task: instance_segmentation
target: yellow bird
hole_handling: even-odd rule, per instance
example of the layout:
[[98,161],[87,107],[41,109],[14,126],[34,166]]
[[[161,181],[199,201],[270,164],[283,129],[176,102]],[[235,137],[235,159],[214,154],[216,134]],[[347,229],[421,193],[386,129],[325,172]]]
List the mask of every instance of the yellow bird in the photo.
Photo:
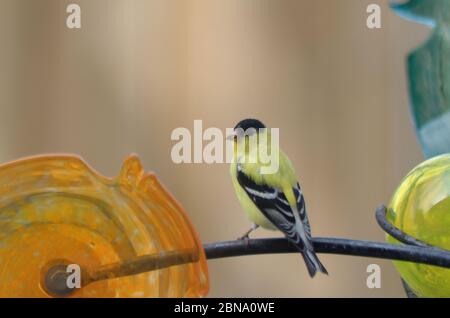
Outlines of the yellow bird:
[[[285,234],[287,239],[295,245],[302,254],[310,276],[314,277],[317,271],[329,274],[316,255],[311,240],[311,230],[306,211],[305,201],[293,167],[288,157],[280,149],[278,155],[278,169],[273,173],[262,173],[269,164],[266,160],[261,160],[261,153],[270,154],[273,158],[271,143],[271,133],[261,121],[254,119],[247,119],[238,123],[229,139],[234,140],[234,153],[230,171],[234,187],[241,205],[248,217],[254,224],[250,230],[245,233],[241,239],[248,239],[251,232],[259,227],[271,230],[278,230]],[[257,142],[252,144],[249,140],[256,140]]]

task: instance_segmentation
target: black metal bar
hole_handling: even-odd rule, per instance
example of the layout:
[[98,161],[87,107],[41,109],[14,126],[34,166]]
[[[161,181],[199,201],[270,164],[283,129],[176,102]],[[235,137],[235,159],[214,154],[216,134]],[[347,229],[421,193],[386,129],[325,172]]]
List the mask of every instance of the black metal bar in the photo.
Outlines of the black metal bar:
[[[320,253],[368,257],[412,262],[450,268],[450,251],[431,246],[404,233],[387,221],[386,216],[386,209],[383,205],[376,210],[376,218],[380,226],[388,233],[401,242],[408,245],[398,245],[368,241],[336,238],[312,238],[313,244],[316,252]],[[198,255],[192,257],[184,251],[175,251],[164,254],[142,256],[126,262],[107,265],[99,268],[92,272],[87,282],[107,279],[124,276],[133,275],[170,266],[188,263],[197,261]],[[269,254],[299,253],[297,249],[284,238],[272,239],[241,240],[206,244],[203,247],[208,260],[230,257]],[[65,282],[63,274],[48,282],[49,287],[56,286],[56,290],[61,292],[59,288],[61,281]],[[62,290],[61,295],[66,291]]]
[[[313,238],[314,247],[317,253],[321,253],[345,255],[368,257],[406,261],[450,268],[450,252],[424,247],[395,245],[384,243],[333,238]],[[229,257],[266,254],[299,253],[284,237],[279,239],[265,239],[234,241],[214,243],[204,245],[205,252],[208,259],[213,259]]]
[[[442,254],[448,253],[448,251],[428,244],[405,233],[396,227],[387,220],[387,208],[382,204],[376,211],[376,219],[381,228],[387,233],[398,241],[408,245],[414,246],[418,246],[438,251]],[[403,279],[402,283],[408,298],[416,298],[418,297],[414,292]]]
[[397,240],[408,245],[418,246],[425,247],[434,247],[430,245],[407,234],[397,228],[388,221],[386,217],[387,210],[385,206],[382,205],[376,209],[376,219],[381,228],[387,233]]
[[168,252],[164,252],[157,254],[139,256],[126,261],[101,266],[87,274],[85,284],[105,279],[121,277],[133,275],[140,273],[156,270],[178,265],[197,262],[199,259],[199,252],[195,249],[185,249],[183,250]]
[[415,293],[403,279],[401,279],[402,285],[408,298],[419,298]]

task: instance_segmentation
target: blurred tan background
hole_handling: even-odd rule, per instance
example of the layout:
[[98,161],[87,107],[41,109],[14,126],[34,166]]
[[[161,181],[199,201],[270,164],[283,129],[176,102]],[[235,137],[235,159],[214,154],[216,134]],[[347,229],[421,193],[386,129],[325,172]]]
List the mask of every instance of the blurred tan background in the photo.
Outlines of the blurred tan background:
[[[194,119],[202,119],[206,127],[231,128],[244,117],[255,117],[280,130],[281,145],[293,161],[305,192],[314,235],[376,240],[383,241],[385,237],[374,221],[374,207],[386,202],[403,176],[423,159],[410,120],[404,65],[405,54],[427,38],[430,30],[401,19],[389,11],[388,1],[338,0],[188,0],[63,0],[0,0],[0,161],[5,162],[24,156],[52,152],[66,152],[80,154],[96,169],[109,176],[116,175],[125,156],[137,151],[147,169],[154,170],[187,210],[204,242],[234,239],[250,225],[240,210],[230,182],[227,165],[174,165],[171,160],[171,131],[179,126],[192,129]],[[328,255],[321,255],[331,276],[310,280],[299,255],[248,257],[211,261],[209,265],[211,282],[210,296],[319,297],[404,297],[400,280],[390,261]],[[82,9],[82,30],[70,30],[65,27],[66,7],[71,1],[80,4]],[[366,29],[366,8],[369,3],[379,3],[382,8],[382,30]],[[366,268],[371,262],[382,266],[382,289],[372,291],[366,287]],[[260,230],[256,237],[277,235]]]

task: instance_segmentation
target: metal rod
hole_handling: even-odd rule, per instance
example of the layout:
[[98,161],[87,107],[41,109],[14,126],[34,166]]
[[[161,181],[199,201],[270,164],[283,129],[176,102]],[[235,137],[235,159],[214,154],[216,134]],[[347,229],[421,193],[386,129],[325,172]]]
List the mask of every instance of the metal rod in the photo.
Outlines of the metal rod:
[[403,232],[390,223],[387,219],[387,208],[383,205],[382,205],[376,209],[376,218],[377,222],[382,229],[387,233],[397,240],[408,245],[418,246],[425,247],[434,247],[430,245]]
[[[336,238],[313,238],[313,244],[317,253],[359,256],[406,261],[450,268],[450,252],[424,247],[397,245],[367,241],[352,240]],[[284,237],[279,239],[264,239],[241,241],[233,241],[208,244],[204,245],[205,252],[208,259],[213,259],[240,256],[268,254],[299,253]]]
[[[171,266],[197,262],[200,256],[198,250],[194,249],[184,249],[186,250],[173,251],[141,256],[121,262],[111,264],[103,265],[93,269],[82,269],[82,286],[84,287],[94,282],[103,280],[116,278],[134,275],[155,270],[167,268]],[[61,261],[45,268],[43,273],[42,284],[43,289],[51,296],[60,297],[64,297],[68,296],[77,290],[69,287],[67,283],[70,273],[66,271],[67,265],[71,263],[67,261]]]
[[199,252],[194,249],[179,250],[181,251],[164,252],[157,254],[147,255],[134,258],[123,262],[105,265],[99,267],[88,272],[84,285],[97,281],[107,279],[129,276],[145,272],[166,268],[172,266],[197,262],[199,259]]
[[[393,226],[386,218],[386,209],[383,205],[376,210],[376,218],[379,225],[389,234],[406,245],[397,245],[368,241],[343,239],[339,238],[313,238],[313,244],[317,253],[359,256],[412,262],[450,268],[450,252],[427,244],[410,236]],[[133,259],[118,263],[105,265],[95,269],[91,269],[83,274],[83,286],[96,281],[139,274],[145,272],[198,261],[199,257],[198,251],[187,249],[188,250],[174,251],[137,257]],[[284,238],[273,239],[240,240],[205,244],[204,249],[207,259],[211,260],[220,258],[267,254],[299,253],[297,249]],[[73,291],[64,288],[67,275],[62,264],[57,264],[44,273],[44,289],[48,290],[52,295],[66,296]]]

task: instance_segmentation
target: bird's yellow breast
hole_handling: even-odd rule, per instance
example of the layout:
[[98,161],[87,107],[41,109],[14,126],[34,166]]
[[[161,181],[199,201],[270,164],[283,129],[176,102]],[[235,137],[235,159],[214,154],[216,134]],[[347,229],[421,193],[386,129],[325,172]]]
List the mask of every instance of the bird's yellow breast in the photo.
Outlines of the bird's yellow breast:
[[270,149],[270,143],[259,143],[258,148],[244,147],[241,146],[241,149],[245,149],[245,154],[238,154],[237,148],[237,144],[235,144],[234,160],[230,167],[230,171],[234,187],[238,198],[245,212],[250,220],[261,227],[268,229],[276,229],[274,225],[266,218],[250,198],[245,191],[240,185],[237,179],[237,164],[239,163],[242,172],[257,184],[264,184],[279,190],[284,193],[292,208],[296,210],[296,199],[293,190],[297,183],[296,175],[293,167],[288,157],[278,148],[278,158],[279,164],[278,169],[275,173],[267,174],[261,173],[262,167],[267,164],[262,163],[259,156],[260,152],[259,147],[268,147],[268,149],[262,149],[271,152],[275,149]]
[[276,228],[262,213],[259,209],[253,202],[242,187],[240,185],[237,179],[237,163],[232,163],[230,169],[231,176],[234,188],[235,188],[236,194],[241,205],[249,220],[255,224],[263,228],[271,230],[276,230]]

